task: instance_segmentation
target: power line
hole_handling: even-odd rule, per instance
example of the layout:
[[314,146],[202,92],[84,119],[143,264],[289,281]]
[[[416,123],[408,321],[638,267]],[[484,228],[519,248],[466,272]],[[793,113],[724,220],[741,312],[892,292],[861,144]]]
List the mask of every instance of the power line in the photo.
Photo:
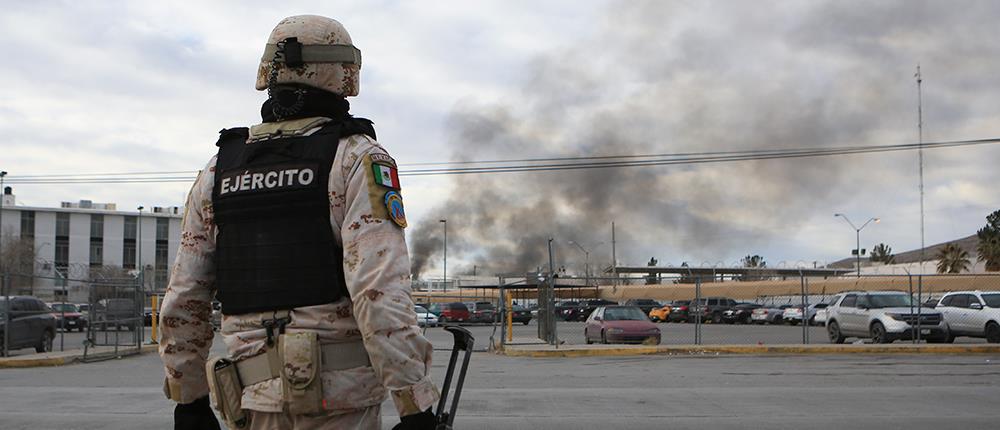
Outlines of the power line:
[[[686,153],[559,157],[423,163],[401,164],[401,166],[432,165],[464,165],[468,166],[483,165],[482,167],[448,167],[424,169],[400,169],[399,176],[425,176],[525,172],[676,165],[831,156],[959,147],[1000,143],[1000,138],[907,144],[821,148],[765,149],[737,151],[695,152]],[[166,172],[124,172],[80,174],[23,175],[17,176],[9,175],[8,183],[24,185],[63,184],[171,183],[193,181],[198,171],[170,171]]]

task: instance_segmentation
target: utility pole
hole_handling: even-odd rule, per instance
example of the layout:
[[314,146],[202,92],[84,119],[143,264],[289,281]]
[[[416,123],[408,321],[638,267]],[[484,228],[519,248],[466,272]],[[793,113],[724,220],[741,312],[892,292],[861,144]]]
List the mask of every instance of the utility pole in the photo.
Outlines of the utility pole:
[[924,200],[924,171],[922,121],[922,75],[920,69],[920,65],[918,64],[915,76],[917,85],[918,95],[918,145],[919,173],[920,211],[920,234],[921,238],[920,257],[920,264],[921,274],[923,273],[925,254],[925,223]]
[[136,248],[137,255],[136,258],[136,265],[139,270],[139,280],[142,291],[145,291],[144,273],[144,269],[141,258],[142,242],[141,232],[142,228],[142,212],[144,207],[140,205],[137,207],[138,215],[136,226],[137,231]]
[[615,225],[614,220],[612,223],[612,269],[614,278],[614,285],[617,285],[618,281],[617,265],[616,250]]
[[443,268],[443,287],[445,292],[447,292],[447,219],[442,219],[438,222],[443,223],[444,227],[444,240],[443,253],[444,257]]
[[[5,176],[7,175],[7,171],[0,171],[0,274],[4,273],[3,244],[3,226],[2,222],[3,216],[3,202],[5,198],[6,194],[4,187],[3,181]],[[6,349],[3,350],[6,352]]]

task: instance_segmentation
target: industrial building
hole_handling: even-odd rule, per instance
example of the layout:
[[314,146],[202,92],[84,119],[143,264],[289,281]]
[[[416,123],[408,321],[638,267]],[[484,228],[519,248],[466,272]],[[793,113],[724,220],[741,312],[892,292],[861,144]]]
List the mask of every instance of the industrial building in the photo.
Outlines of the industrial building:
[[0,253],[5,271],[12,274],[10,284],[12,294],[31,294],[46,300],[86,301],[90,283],[103,280],[142,279],[146,291],[165,291],[179,242],[182,209],[178,207],[155,207],[125,211],[119,210],[114,203],[95,203],[85,199],[75,203],[64,202],[57,208],[23,206],[18,204],[10,187],[5,187],[0,205]]

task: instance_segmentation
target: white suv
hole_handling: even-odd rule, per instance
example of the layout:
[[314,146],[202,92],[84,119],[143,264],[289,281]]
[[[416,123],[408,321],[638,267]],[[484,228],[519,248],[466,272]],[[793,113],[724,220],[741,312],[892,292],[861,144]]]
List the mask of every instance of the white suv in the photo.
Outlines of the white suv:
[[889,291],[873,291],[871,292],[851,292],[843,293],[834,304],[827,308],[828,318],[826,324],[831,343],[843,343],[847,337],[870,338],[873,343],[887,343],[903,339],[911,339],[915,336],[916,326],[920,327],[919,337],[931,343],[945,342],[949,335],[941,313],[930,309],[924,310],[918,314],[916,301],[908,293]]
[[944,294],[934,310],[941,312],[950,332],[948,339],[949,342],[953,341],[955,336],[966,336],[984,338],[991,343],[1000,343],[1000,292],[990,291],[985,292],[977,291],[961,291]]

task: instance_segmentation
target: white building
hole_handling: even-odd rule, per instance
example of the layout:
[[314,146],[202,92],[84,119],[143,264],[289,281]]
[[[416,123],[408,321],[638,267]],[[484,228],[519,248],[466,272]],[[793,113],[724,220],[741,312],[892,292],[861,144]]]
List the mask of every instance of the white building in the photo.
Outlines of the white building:
[[133,277],[139,274],[139,267],[144,267],[144,284],[147,289],[161,291],[165,289],[180,240],[182,210],[177,207],[160,208],[156,207],[142,211],[118,211],[115,204],[103,204],[82,200],[78,203],[65,202],[58,208],[18,206],[9,186],[4,190],[0,220],[0,234],[2,246],[12,246],[17,242],[34,250],[34,277],[29,282],[25,276],[20,276],[21,282],[12,282],[14,294],[32,294],[46,300],[57,300],[65,297],[67,301],[80,302],[87,300],[87,280],[115,277]]

